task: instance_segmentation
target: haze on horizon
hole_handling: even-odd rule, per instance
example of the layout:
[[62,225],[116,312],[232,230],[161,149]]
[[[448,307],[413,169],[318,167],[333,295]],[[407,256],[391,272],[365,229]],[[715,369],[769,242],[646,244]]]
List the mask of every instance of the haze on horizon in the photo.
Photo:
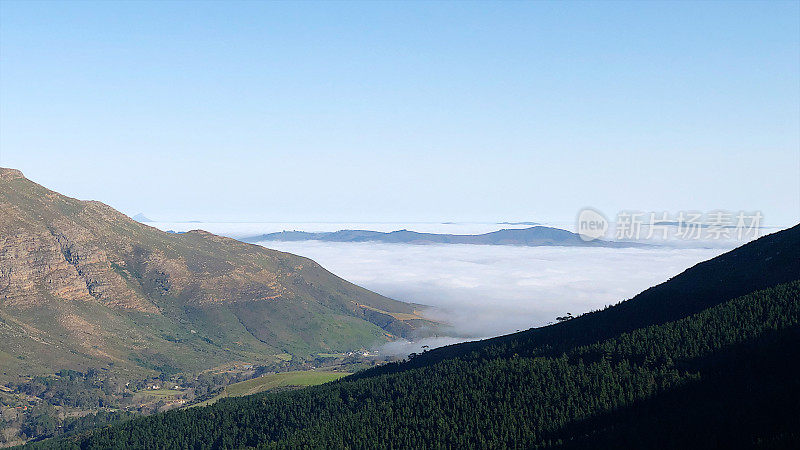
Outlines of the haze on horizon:
[[280,221],[571,221],[580,207],[592,206],[611,214],[623,209],[662,211],[729,209],[762,211],[767,225],[784,226],[800,222],[800,5],[796,2],[671,3],[422,3],[270,3],[160,2],[96,3],[3,1],[0,12],[0,166],[19,168],[34,181],[74,197],[101,200],[130,215],[140,212],[157,220]]

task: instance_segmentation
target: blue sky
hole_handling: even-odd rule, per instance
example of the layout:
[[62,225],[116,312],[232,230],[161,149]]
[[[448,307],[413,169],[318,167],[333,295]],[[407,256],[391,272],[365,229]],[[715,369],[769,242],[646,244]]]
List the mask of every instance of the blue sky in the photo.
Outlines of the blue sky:
[[103,201],[129,214],[142,211],[156,219],[299,221],[572,220],[580,207],[593,206],[613,216],[618,210],[762,210],[768,225],[788,225],[800,221],[800,7],[798,2],[476,3],[342,3],[0,2],[0,165],[22,169],[31,179],[71,196]]

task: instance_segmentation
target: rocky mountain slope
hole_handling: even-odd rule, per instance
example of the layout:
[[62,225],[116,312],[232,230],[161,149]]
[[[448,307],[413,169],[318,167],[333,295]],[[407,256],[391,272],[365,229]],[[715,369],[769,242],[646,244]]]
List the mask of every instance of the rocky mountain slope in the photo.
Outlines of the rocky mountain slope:
[[0,168],[0,373],[0,377],[47,372],[65,368],[107,367],[122,370],[180,371],[200,369],[233,360],[259,360],[361,348],[393,337],[408,336],[430,324],[414,311],[418,306],[395,301],[342,280],[308,259],[200,231],[177,234],[166,233],[131,219],[101,202],[75,200],[47,189],[25,178],[20,171]]

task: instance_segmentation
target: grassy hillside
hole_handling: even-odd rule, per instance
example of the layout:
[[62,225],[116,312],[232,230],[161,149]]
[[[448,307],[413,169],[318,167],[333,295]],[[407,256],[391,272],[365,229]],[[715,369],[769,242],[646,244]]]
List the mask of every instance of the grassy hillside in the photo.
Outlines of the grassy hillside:
[[[537,447],[624,448],[795,447],[800,441],[800,379],[796,376],[800,351],[800,271],[796,271],[797,227],[768,237],[696,267],[706,271],[707,278],[691,271],[614,308],[544,329],[476,343],[458,345],[382,369],[368,370],[339,381],[298,391],[227,399],[209,407],[171,412],[132,421],[77,437],[40,444],[47,448],[242,448],[247,447],[270,448],[498,448]],[[632,309],[642,313],[626,331],[622,322]],[[788,277],[792,280],[764,288],[763,283]],[[789,265],[770,265],[775,259]],[[603,325],[614,327],[601,333]],[[674,297],[674,312],[668,306]]]
[[198,371],[231,361],[276,361],[288,354],[302,359],[318,352],[339,352],[362,348],[400,336],[412,336],[420,325],[433,325],[414,313],[416,306],[392,300],[342,280],[307,258],[272,250],[199,231],[182,234],[166,233],[135,221],[101,203],[75,200],[44,188],[11,169],[0,169],[0,339],[0,359],[3,363],[0,380],[16,380],[19,375],[49,374],[62,369],[86,371],[92,368],[132,374],[187,371]]

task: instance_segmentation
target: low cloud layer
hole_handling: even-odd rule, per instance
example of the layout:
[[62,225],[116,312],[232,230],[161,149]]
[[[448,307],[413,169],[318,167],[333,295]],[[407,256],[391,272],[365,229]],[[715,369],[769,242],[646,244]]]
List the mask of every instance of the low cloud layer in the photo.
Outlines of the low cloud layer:
[[[448,336],[427,339],[412,343],[397,342],[386,345],[383,350],[389,353],[404,354],[419,350],[422,345],[434,347],[465,340],[499,335],[546,324],[567,313],[579,314],[627,299],[647,288],[666,280],[698,262],[714,257],[741,243],[718,242],[669,242],[669,246],[640,249],[458,245],[420,245],[369,243],[329,243],[316,241],[282,242],[261,242],[264,246],[309,257],[343,278],[392,298],[432,306],[426,313],[429,317],[453,324]],[[333,231],[344,229],[367,229],[377,231],[392,231],[404,228],[422,232],[475,234],[506,228],[519,228],[527,225],[474,223],[171,223],[149,223],[164,230],[184,231],[198,228],[233,237],[243,237],[284,230]]]
[[[458,245],[419,245],[364,243],[325,243],[317,241],[299,242],[261,242],[264,246],[309,257],[343,278],[397,300],[433,306],[427,313],[433,318],[453,324],[453,338],[439,339],[426,343],[432,347],[447,344],[466,337],[489,337],[545,324],[568,312],[577,314],[619,302],[671,277],[699,262],[723,253],[725,249],[627,249]],[[411,347],[395,344],[398,353],[412,351],[424,343],[420,342]]]

